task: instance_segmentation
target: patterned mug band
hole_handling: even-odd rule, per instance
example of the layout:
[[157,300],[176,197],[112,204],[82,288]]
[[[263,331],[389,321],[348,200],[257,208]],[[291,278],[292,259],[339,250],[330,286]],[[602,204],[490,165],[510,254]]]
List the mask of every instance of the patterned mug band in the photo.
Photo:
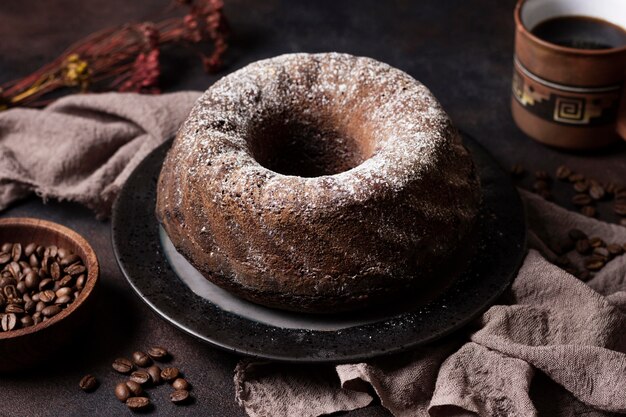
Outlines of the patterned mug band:
[[586,87],[565,85],[544,79],[529,71],[515,56],[512,89],[514,98],[530,112],[541,118],[555,123],[567,125],[577,125],[583,127],[601,126],[615,123],[617,117],[621,94],[622,84],[597,87]]

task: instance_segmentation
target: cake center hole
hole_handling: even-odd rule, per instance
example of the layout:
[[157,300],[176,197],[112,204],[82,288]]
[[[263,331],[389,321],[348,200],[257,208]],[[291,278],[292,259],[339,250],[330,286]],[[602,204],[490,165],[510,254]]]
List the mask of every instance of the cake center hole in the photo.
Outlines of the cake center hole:
[[357,166],[367,159],[358,140],[340,131],[323,127],[312,123],[294,122],[283,122],[270,124],[257,129],[250,145],[254,158],[264,167],[280,174],[307,177],[314,177],[337,174],[348,170]]

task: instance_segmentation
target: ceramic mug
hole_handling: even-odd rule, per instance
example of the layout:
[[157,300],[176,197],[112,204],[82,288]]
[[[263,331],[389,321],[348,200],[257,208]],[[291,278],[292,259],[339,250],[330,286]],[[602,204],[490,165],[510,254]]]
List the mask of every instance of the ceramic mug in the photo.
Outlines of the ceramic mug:
[[580,49],[560,46],[541,39],[530,32],[536,25],[549,19],[564,16],[582,16],[605,20],[626,30],[626,0],[519,0],[514,13],[516,26],[514,68],[511,105],[513,118],[520,129],[539,142],[556,147],[571,149],[586,149],[602,147],[619,140],[619,136],[626,139],[626,103],[623,86],[626,79],[626,45],[608,49]]

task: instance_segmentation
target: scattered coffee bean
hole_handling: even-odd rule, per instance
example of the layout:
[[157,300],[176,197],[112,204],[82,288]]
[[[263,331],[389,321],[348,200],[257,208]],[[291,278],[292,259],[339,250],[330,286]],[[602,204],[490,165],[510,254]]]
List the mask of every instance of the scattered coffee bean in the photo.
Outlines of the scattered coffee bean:
[[589,195],[595,200],[599,200],[603,199],[605,195],[605,191],[603,187],[599,185],[592,185],[589,189]]
[[576,194],[572,199],[572,203],[577,206],[584,206],[589,205],[593,202],[590,196],[586,194],[580,194]]
[[114,392],[117,399],[123,402],[124,402],[130,397],[131,393],[129,388],[125,382],[121,382],[116,385]]
[[533,189],[536,191],[547,190],[549,187],[549,185],[547,181],[543,180],[538,180],[533,183]]
[[622,216],[626,216],[626,201],[620,201],[622,200],[614,202],[613,211],[617,214]]
[[604,247],[598,247],[593,249],[593,255],[599,258],[602,258],[605,262],[609,259],[610,255],[609,251]]
[[592,248],[592,247],[588,239],[582,239],[577,241],[576,246],[576,251],[581,254],[587,254],[591,252]]
[[515,164],[513,165],[512,166],[510,172],[513,177],[520,178],[525,174],[525,170],[523,166],[520,164]]
[[148,398],[144,397],[129,397],[126,401],[125,403],[128,408],[132,410],[141,410],[147,408],[150,404],[150,402]]
[[182,404],[189,400],[189,396],[190,398],[189,391],[188,391],[184,389],[178,389],[176,390],[170,394],[170,398],[173,403],[178,404]]
[[169,356],[169,352],[165,349],[161,347],[155,346],[153,347],[152,347],[147,350],[147,354],[153,359],[158,361],[161,360],[165,359]]
[[588,270],[593,271],[597,271],[601,269],[605,266],[605,261],[601,258],[593,256],[592,256],[585,261],[585,266]]
[[596,211],[595,207],[588,205],[587,206],[583,206],[580,210],[582,214],[588,217],[595,217],[596,213]]
[[556,177],[560,180],[567,180],[568,178],[572,173],[571,170],[566,166],[562,165],[557,168],[556,173]]
[[138,396],[142,394],[143,390],[141,384],[131,380],[125,382],[130,391],[133,396]]
[[187,380],[183,378],[176,378],[172,383],[172,387],[176,390],[189,390],[189,384]]
[[161,374],[161,378],[167,382],[175,380],[179,375],[179,371],[178,368],[172,367],[167,367],[162,370]]
[[584,193],[588,190],[589,186],[589,185],[587,181],[579,181],[574,184],[574,190],[579,193]]
[[133,362],[137,365],[141,367],[146,367],[150,365],[152,361],[150,357],[145,353],[141,351],[135,351],[132,356]]
[[118,372],[123,374],[127,374],[131,372],[134,368],[134,367],[133,363],[129,360],[125,358],[118,358],[116,359],[115,359],[112,365],[113,369]]
[[589,239],[590,243],[593,248],[601,247],[605,247],[606,245],[606,244],[601,238],[597,237],[593,237]]
[[158,385],[162,382],[161,375],[161,369],[157,365],[153,365],[149,367],[146,370],[150,376],[152,384],[154,385]]
[[612,243],[614,244],[611,244],[607,245],[607,249],[609,253],[613,256],[618,256],[623,254],[624,252],[624,248],[618,244]]
[[89,374],[80,379],[79,386],[83,391],[87,392],[91,392],[94,391],[97,387],[98,385],[98,381],[93,375]]
[[568,178],[568,180],[570,183],[574,183],[579,182],[584,180],[585,178],[582,174],[576,173],[572,173]]
[[15,243],[14,245],[13,243],[11,254],[12,254],[12,258],[14,262],[19,262],[22,256],[22,248],[21,244],[17,243]]
[[35,324],[33,319],[32,316],[26,315],[21,318],[20,321],[22,328],[24,328],[29,327]]
[[151,381],[151,377],[149,373],[145,371],[139,370],[141,371],[136,371],[132,372],[129,379],[140,384],[141,385],[143,385]]

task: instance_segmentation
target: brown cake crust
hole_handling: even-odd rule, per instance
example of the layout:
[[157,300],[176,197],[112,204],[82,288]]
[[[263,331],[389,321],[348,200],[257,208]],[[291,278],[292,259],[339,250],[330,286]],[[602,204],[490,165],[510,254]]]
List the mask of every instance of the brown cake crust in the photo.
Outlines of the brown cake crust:
[[336,53],[319,54],[291,54],[256,62],[221,79],[204,93],[181,128],[163,166],[158,185],[157,216],[176,248],[209,280],[252,301],[274,307],[298,311],[327,312],[350,310],[388,299],[425,282],[470,231],[480,205],[480,190],[473,163],[445,112],[427,88],[403,72],[372,59]]

